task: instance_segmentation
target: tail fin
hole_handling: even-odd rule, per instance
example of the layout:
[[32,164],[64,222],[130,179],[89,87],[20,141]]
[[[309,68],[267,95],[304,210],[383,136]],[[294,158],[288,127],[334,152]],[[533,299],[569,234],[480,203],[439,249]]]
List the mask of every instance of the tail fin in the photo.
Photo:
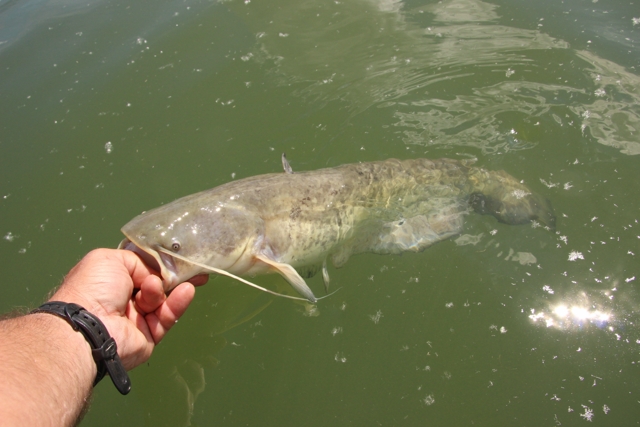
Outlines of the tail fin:
[[532,192],[512,176],[503,171],[491,171],[473,168],[468,176],[473,188],[470,198],[470,204],[477,213],[492,215],[501,222],[514,225],[537,221],[555,230],[556,217],[549,201],[541,196]]

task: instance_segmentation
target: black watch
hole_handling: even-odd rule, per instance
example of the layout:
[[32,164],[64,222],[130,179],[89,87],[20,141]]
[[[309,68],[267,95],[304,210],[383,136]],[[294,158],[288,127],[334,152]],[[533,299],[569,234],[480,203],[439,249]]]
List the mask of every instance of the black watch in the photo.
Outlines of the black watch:
[[92,348],[92,355],[97,367],[97,373],[93,387],[108,373],[113,383],[120,393],[124,395],[128,394],[131,389],[130,379],[117,353],[117,346],[115,340],[111,337],[103,323],[94,315],[90,313],[78,304],[53,301],[49,301],[30,313],[49,313],[60,317],[67,321],[75,331],[81,332]]

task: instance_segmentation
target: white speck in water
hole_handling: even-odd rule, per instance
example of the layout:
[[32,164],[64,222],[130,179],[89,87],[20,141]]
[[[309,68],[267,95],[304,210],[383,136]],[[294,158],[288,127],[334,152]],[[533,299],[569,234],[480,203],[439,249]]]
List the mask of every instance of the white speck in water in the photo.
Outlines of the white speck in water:
[[506,70],[506,77],[509,77],[515,73],[515,70],[512,70],[511,68],[508,68],[507,72]]
[[447,308],[451,308],[455,305],[454,304],[453,302],[449,302],[445,304],[445,307]]
[[496,229],[492,230],[490,232],[491,235],[494,235],[498,233],[498,230]]
[[625,278],[625,282],[629,283],[630,282],[636,279],[636,277],[634,276],[626,279]]
[[287,33],[279,33],[279,37],[281,37],[285,38],[289,36],[289,34]]
[[542,289],[546,292],[550,294],[554,294],[554,290],[548,285],[544,285]]
[[340,333],[342,333],[343,330],[342,327],[336,327],[332,329],[331,334],[334,336]]
[[111,153],[113,150],[113,146],[111,142],[110,141],[106,143],[104,147],[107,154]]
[[3,238],[9,242],[13,242],[16,237],[19,237],[9,232]]
[[634,26],[640,24],[640,18],[634,18],[636,17],[632,18],[632,22]]
[[572,182],[569,182],[565,183],[563,187],[565,189],[563,190],[568,190],[572,188],[574,186],[570,183]]
[[375,315],[369,315],[370,319],[376,324],[378,324],[380,320],[383,316],[381,310],[378,310]]
[[432,394],[428,394],[423,400],[424,404],[428,406],[431,406],[434,402],[435,404],[435,400]]
[[245,61],[249,61],[253,56],[253,54],[252,53],[248,53],[248,54],[241,56],[241,60],[247,62]]
[[585,412],[579,415],[582,417],[587,421],[589,421],[591,422],[594,415],[593,410],[587,406],[585,405],[581,405],[583,408]]
[[503,325],[500,329],[500,333],[504,334],[507,333],[507,330]]
[[235,179],[236,173],[234,172],[232,173],[231,174],[231,178],[234,179]]
[[545,180],[541,178],[540,179],[540,180],[543,184],[549,188],[553,188],[558,186],[559,185],[558,183],[548,182]]
[[337,362],[346,363],[347,360],[341,352],[337,352],[334,357],[334,360]]
[[597,96],[600,97],[604,97],[606,94],[605,90],[601,88],[599,88],[593,93]]
[[574,261],[579,259],[583,260],[584,258],[583,254],[581,252],[573,251],[571,252],[570,253],[568,259],[570,261]]
[[603,406],[603,411],[605,414],[609,414],[607,413],[611,410],[610,409],[605,403]]

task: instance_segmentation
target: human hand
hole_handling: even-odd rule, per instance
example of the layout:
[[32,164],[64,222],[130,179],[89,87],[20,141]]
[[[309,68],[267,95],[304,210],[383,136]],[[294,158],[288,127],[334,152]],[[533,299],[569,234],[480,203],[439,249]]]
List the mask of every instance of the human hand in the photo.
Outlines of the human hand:
[[[146,361],[150,356],[154,348],[185,311],[195,295],[194,286],[205,284],[209,276],[203,275],[197,276],[173,289],[169,297],[164,294],[161,280],[157,272],[148,266],[134,253],[128,250],[96,249],[87,254],[66,276],[61,286],[49,300],[55,301],[72,302],[80,305],[100,319],[116,342],[120,358],[125,368],[129,370]],[[134,288],[139,290],[133,298]]]

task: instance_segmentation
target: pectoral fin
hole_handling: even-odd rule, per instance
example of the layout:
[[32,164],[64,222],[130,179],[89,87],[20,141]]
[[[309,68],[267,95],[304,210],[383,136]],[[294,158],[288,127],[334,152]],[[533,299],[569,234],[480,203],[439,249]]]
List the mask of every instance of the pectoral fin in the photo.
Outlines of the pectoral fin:
[[285,278],[292,286],[295,290],[310,301],[315,303],[317,300],[313,293],[306,283],[305,281],[291,265],[285,263],[281,263],[274,260],[263,254],[257,254],[255,258],[267,264]]

